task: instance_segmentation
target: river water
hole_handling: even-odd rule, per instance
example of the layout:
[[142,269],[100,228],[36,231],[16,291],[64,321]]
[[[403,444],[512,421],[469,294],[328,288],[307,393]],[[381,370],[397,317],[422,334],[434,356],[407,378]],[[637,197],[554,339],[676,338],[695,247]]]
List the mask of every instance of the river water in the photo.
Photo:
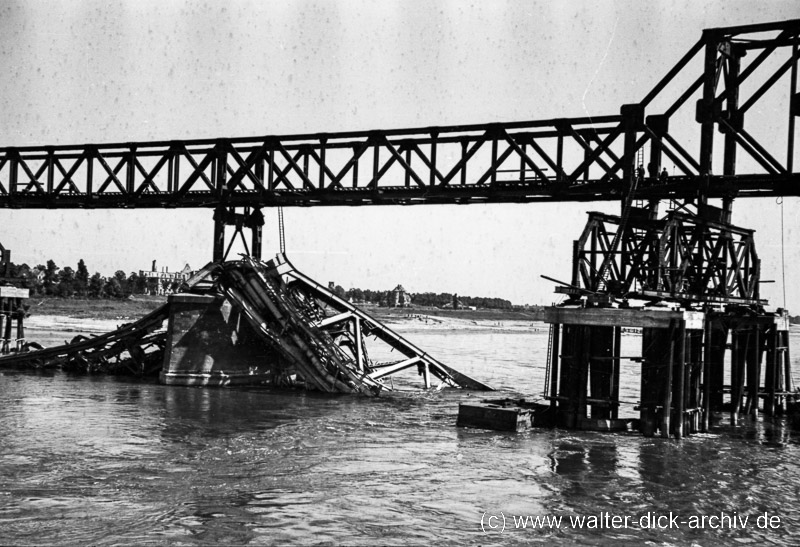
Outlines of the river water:
[[[800,488],[800,436],[779,420],[747,421],[735,428],[722,416],[713,432],[678,441],[624,434],[537,430],[514,434],[455,427],[459,402],[480,399],[486,395],[451,389],[435,393],[393,392],[374,398],[236,388],[171,387],[123,379],[0,371],[0,544],[25,545],[234,545],[283,544],[418,545],[438,544],[513,545],[531,542],[569,544],[646,543],[661,545],[746,543],[800,544],[800,517],[796,505]],[[537,323],[529,328],[406,329],[409,339],[444,362],[501,389],[499,396],[532,397],[541,390],[548,331]],[[521,527],[519,516],[563,517],[559,527]],[[634,365],[624,372],[623,399],[636,397]]]

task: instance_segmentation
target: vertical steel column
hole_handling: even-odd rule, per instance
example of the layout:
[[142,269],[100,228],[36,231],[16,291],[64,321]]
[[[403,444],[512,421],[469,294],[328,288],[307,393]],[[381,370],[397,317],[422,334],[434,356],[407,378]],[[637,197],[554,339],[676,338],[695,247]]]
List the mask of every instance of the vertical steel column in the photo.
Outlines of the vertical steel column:
[[752,344],[747,356],[748,394],[745,410],[745,414],[752,414],[757,417],[760,400],[759,392],[760,388],[761,364],[762,345],[761,330],[759,325],[753,325],[751,330]]
[[253,258],[260,261],[262,256],[263,230],[264,218],[260,208],[254,207],[252,211],[249,212],[247,225],[251,230],[251,247],[250,251]]
[[[672,357],[670,353],[672,329],[644,327],[642,333],[640,407],[640,430],[644,436],[653,436],[656,430],[660,428],[664,431],[669,431],[669,412],[670,404],[669,399],[671,387],[671,369]],[[659,422],[659,407],[661,410],[661,419]]]
[[707,313],[704,324],[703,353],[703,371],[702,382],[703,386],[702,405],[702,422],[701,431],[708,432],[710,425],[711,401],[711,346],[712,321]]
[[181,159],[179,153],[179,146],[176,142],[170,145],[171,160],[169,167],[170,167],[169,176],[170,183],[169,184],[169,192],[172,194],[177,194],[180,187],[180,167]]
[[462,166],[460,170],[460,185],[466,185],[467,177],[467,153],[468,143],[465,141],[461,141],[461,158]]
[[[593,281],[590,288],[594,291],[600,290],[603,279],[600,270],[601,266],[605,259],[604,256],[598,256],[598,228],[597,224],[594,224],[591,231],[589,272],[593,277]],[[608,250],[610,254],[611,249]]]
[[47,153],[47,194],[52,195],[55,187],[54,183],[54,179],[56,167],[55,166],[55,153],[53,147],[50,146],[46,147]]
[[644,108],[639,104],[626,104],[621,107],[620,111],[624,132],[623,171],[623,193],[621,197],[621,214],[624,214],[624,206],[632,184],[636,177],[635,173],[636,141],[637,132],[644,122]]
[[261,260],[262,256],[263,226],[259,225],[257,226],[252,226],[251,229],[252,233],[251,242],[251,254],[253,258],[259,261]]
[[647,117],[647,125],[657,137],[651,140],[650,145],[650,150],[649,169],[656,181],[660,181],[660,175],[662,164],[663,143],[662,139],[664,135],[668,133],[669,125],[669,117],[662,115],[652,115]]
[[[727,116],[729,125],[737,130],[742,128],[743,123],[742,116],[738,113],[739,91],[739,86],[738,82],[740,67],[740,52],[728,42],[726,46],[728,54],[727,61],[728,71],[726,75],[725,82],[727,96],[726,103]],[[734,175],[736,171],[737,146],[735,136],[731,130],[725,131],[724,146],[724,152],[723,175]]]
[[621,327],[617,326],[614,329],[613,359],[612,362],[613,371],[612,375],[611,396],[612,405],[611,419],[618,419],[619,409],[619,391],[621,363]]
[[[591,153],[589,149],[584,148],[584,152],[583,161],[586,166],[583,171],[583,179],[584,183],[589,181],[589,170],[590,164],[588,160]],[[583,134],[578,133],[583,139]],[[579,175],[580,177],[580,172]]]
[[677,359],[675,363],[677,370],[675,385],[675,419],[674,430],[676,438],[680,439],[684,436],[685,422],[685,405],[686,391],[685,387],[686,381],[686,334],[685,321],[681,319],[677,330],[678,336],[678,352]]
[[577,394],[577,405],[575,409],[576,426],[580,427],[581,422],[587,417],[587,405],[589,366],[589,362],[592,348],[591,333],[592,326],[579,326],[580,338],[581,339],[578,363]]
[[405,153],[405,162],[407,167],[404,170],[404,184],[407,188],[411,186],[411,180],[412,150],[410,146],[406,146],[402,144],[398,146],[398,153]]
[[[0,309],[0,333],[2,333],[4,329],[4,321],[11,321],[10,316],[7,317],[4,311],[5,306],[3,305]],[[0,354],[4,354],[8,353],[8,349],[5,345],[4,340],[0,339]],[[2,298],[3,302],[6,300]]]
[[[779,386],[783,393],[787,393],[791,384],[790,375],[790,366],[788,359],[789,334],[788,330],[778,330],[778,346],[780,358],[777,362],[781,365],[776,367],[779,375]],[[781,413],[785,415],[787,408],[788,397],[785,395],[780,396],[780,405]]]
[[746,382],[746,376],[745,372],[748,349],[749,337],[747,331],[742,332],[738,326],[732,335],[733,343],[733,347],[731,361],[731,378],[732,382],[731,389],[731,404],[732,424],[736,426],[742,407],[743,399]]
[[15,347],[17,352],[21,351],[24,341],[25,336],[23,322],[24,314],[20,311],[17,316],[17,334]]
[[213,218],[214,222],[213,245],[213,254],[212,260],[215,262],[222,262],[224,255],[225,229],[226,223],[225,219],[226,211],[225,207],[220,206],[215,209]]
[[549,357],[551,360],[551,375],[550,379],[551,383],[549,392],[551,397],[550,404],[551,409],[555,410],[557,406],[559,369],[560,337],[561,324],[556,323],[551,325],[553,332],[552,345],[551,349],[552,353]]
[[790,334],[788,330],[784,331],[785,341],[784,360],[785,358],[785,392],[793,391],[793,381],[791,369],[790,338]]
[[716,67],[718,38],[716,34],[708,30],[703,33],[705,44],[705,54],[703,84],[703,95],[697,104],[696,121],[701,124],[700,154],[700,166],[701,186],[698,198],[698,205],[703,208],[707,201],[707,193],[708,177],[712,174],[714,129],[715,117],[715,99],[717,79]]
[[223,198],[227,193],[227,148],[228,144],[226,140],[222,139],[218,139],[215,146],[214,177],[212,181],[214,184],[218,197]]
[[10,353],[10,342],[12,334],[12,328],[13,322],[10,310],[10,306],[8,306],[8,310],[5,315],[6,315],[6,323],[4,332],[3,347],[3,353]]
[[136,158],[136,145],[132,144],[130,146],[130,150],[126,155],[126,175],[125,186],[128,197],[133,197],[135,190],[135,176],[136,170],[135,166]]
[[[494,187],[496,186],[497,178],[497,173],[498,145],[498,133],[496,130],[492,130],[491,153],[491,169],[490,184]],[[431,187],[435,186],[434,185],[434,180],[432,175],[431,182]]]
[[573,240],[572,278],[572,286],[580,286],[580,270],[579,266],[580,254],[580,243],[578,240]]
[[592,326],[587,328],[591,350],[589,358],[589,379],[591,398],[595,400],[603,400],[599,403],[591,402],[591,419],[610,419],[615,401],[612,400],[614,360],[614,326]]
[[[430,163],[430,173],[428,183],[431,188],[435,187],[436,183],[437,157],[437,146],[438,132],[431,132],[431,150],[429,159]],[[495,145],[496,143],[496,136],[495,138]]]
[[94,160],[97,154],[97,147],[88,146],[84,152],[86,163],[86,187],[85,194],[88,202],[91,203],[93,192],[93,183],[94,179],[93,170]]
[[675,351],[675,329],[673,324],[669,329],[668,342],[669,346],[668,357],[666,368],[667,378],[663,390],[662,415],[661,434],[662,438],[669,438],[672,427],[671,419],[672,409],[672,395],[674,379],[673,370]]
[[380,146],[378,140],[372,137],[368,139],[372,143],[373,149],[372,174],[372,179],[369,186],[372,186],[375,194],[379,193],[378,192],[378,179],[380,171]]
[[564,145],[563,127],[557,126],[558,132],[557,141],[556,164],[558,168],[558,172],[556,173],[556,177],[558,182],[565,182],[564,178],[563,159],[563,143]]
[[[214,161],[214,167],[212,170],[212,180],[218,199],[224,199],[226,188],[227,168],[227,160],[226,145],[224,139],[218,139],[215,145],[214,152],[215,156]],[[215,226],[214,230],[213,261],[218,262],[224,260],[225,227],[227,223],[227,208],[220,204],[216,209],[214,215]]]
[[7,154],[9,167],[9,176],[8,183],[9,185],[8,192],[11,197],[18,191],[18,175],[20,159],[20,155],[18,151],[11,148],[7,150]]
[[687,357],[688,365],[686,383],[686,405],[685,409],[688,414],[686,422],[687,426],[686,434],[697,433],[702,427],[702,381],[704,364],[703,357],[704,331],[691,329],[686,332],[687,342]]
[[577,394],[579,387],[579,377],[582,335],[582,327],[578,325],[572,325],[564,324],[563,328],[558,407],[558,425],[568,428],[574,428],[577,424]]
[[797,94],[798,48],[797,40],[793,45],[792,53],[794,61],[791,70],[790,95],[790,106],[788,130],[787,149],[787,172],[793,173],[794,146],[795,122],[795,117],[800,115],[800,95]]
[[765,369],[765,386],[766,398],[764,404],[764,413],[770,416],[775,416],[776,387],[777,341],[777,332],[776,325],[771,325],[768,331],[767,338],[767,347]]

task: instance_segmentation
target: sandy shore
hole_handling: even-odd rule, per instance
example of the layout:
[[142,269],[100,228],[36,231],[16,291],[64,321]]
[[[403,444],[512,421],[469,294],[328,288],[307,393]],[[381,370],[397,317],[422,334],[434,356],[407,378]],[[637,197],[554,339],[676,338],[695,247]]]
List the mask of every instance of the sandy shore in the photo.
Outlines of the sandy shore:
[[409,314],[403,317],[393,316],[389,318],[384,318],[381,322],[390,328],[403,331],[424,330],[473,330],[512,331],[516,332],[521,331],[535,332],[548,329],[548,325],[538,321],[516,320],[497,320],[467,319],[447,317],[440,317],[423,314]]
[[[439,317],[422,314],[405,314],[381,318],[381,322],[392,329],[401,332],[428,331],[463,331],[472,330],[484,332],[541,332],[547,330],[548,325],[539,321],[465,319],[448,317]],[[110,332],[136,319],[108,319],[80,318],[50,314],[34,314],[25,320],[26,339],[50,346],[57,340],[59,344],[80,334],[87,335],[96,335]]]
[[[25,327],[26,331],[58,331],[67,333],[98,334],[109,332],[130,321],[111,319],[76,318],[72,317],[56,315],[32,315],[25,319]],[[27,337],[33,339],[31,335]]]

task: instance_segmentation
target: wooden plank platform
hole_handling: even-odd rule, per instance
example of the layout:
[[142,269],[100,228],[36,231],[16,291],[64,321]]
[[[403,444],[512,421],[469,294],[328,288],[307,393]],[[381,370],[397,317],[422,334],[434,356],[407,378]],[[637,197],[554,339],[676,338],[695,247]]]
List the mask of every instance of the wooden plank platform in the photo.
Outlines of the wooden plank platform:
[[544,309],[544,322],[548,323],[578,325],[615,326],[649,328],[669,328],[672,322],[684,320],[688,329],[702,329],[704,317],[703,312],[685,311],[679,311],[656,308],[576,308],[550,307]]

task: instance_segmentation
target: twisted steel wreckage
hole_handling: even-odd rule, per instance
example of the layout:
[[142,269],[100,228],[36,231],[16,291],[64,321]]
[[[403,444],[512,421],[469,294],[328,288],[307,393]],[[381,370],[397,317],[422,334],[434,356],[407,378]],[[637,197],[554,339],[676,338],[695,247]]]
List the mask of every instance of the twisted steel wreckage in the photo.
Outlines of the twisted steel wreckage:
[[[413,367],[418,370],[425,388],[449,386],[483,390],[490,388],[434,359],[393,331],[294,268],[282,253],[267,263],[245,255],[242,260],[213,262],[187,281],[181,292],[170,297],[168,302],[141,319],[104,335],[91,338],[79,336],[72,343],[57,347],[13,354],[0,358],[0,364],[25,363],[38,367],[59,367],[67,370],[142,375],[159,374],[161,381],[168,384],[197,385],[264,384],[283,387],[303,387],[324,392],[376,394],[393,387],[385,381],[397,373]],[[369,358],[368,345],[382,342],[404,358],[392,362],[376,362]]]
[[[639,103],[623,105],[616,115],[460,126],[226,139],[15,148],[0,149],[0,206],[19,208],[207,207],[215,210],[214,260],[162,309],[113,333],[61,347],[0,357],[0,362],[58,362],[67,367],[158,371],[166,383],[300,382],[313,389],[374,394],[398,371],[416,367],[425,383],[483,389],[487,386],[447,367],[295,269],[282,253],[267,263],[260,261],[263,207],[339,205],[513,203],[548,201],[619,201],[620,215],[593,212],[573,249],[572,277],[556,287],[568,300],[545,311],[551,326],[544,393],[549,405],[517,403],[462,405],[458,421],[465,425],[517,428],[523,423],[554,423],[573,428],[608,429],[636,427],[647,435],[679,436],[709,428],[712,411],[729,410],[734,418],[759,411],[778,414],[794,402],[786,311],[767,312],[760,296],[761,271],[752,231],[731,223],[734,199],[800,195],[800,175],[794,167],[795,118],[800,114],[797,74],[800,19],[704,30],[700,39]],[[641,390],[637,420],[620,419],[620,367],[640,362]],[[226,227],[234,227],[233,239],[253,233],[248,258],[225,262]],[[402,354],[401,361],[379,364],[370,359],[365,340],[374,337]],[[642,329],[641,350],[628,357],[621,352],[623,329]],[[697,143],[698,153],[690,154],[686,143]],[[166,331],[156,330],[167,319]]]

